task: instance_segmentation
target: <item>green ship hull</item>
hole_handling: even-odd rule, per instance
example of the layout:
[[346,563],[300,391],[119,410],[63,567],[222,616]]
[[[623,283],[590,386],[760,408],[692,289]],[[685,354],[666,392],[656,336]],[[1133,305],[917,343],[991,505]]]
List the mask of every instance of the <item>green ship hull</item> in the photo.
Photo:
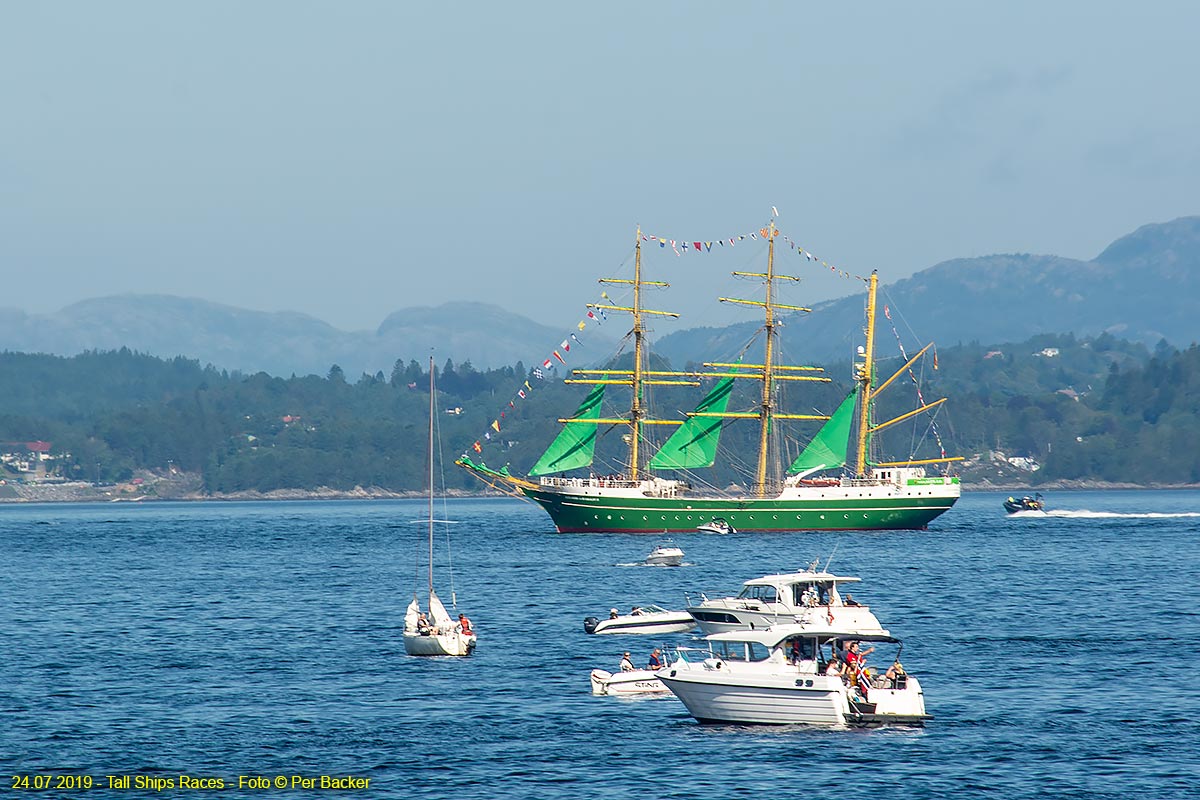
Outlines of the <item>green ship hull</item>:
[[600,532],[653,533],[695,531],[698,526],[717,518],[723,519],[739,531],[781,532],[789,531],[920,529],[954,505],[958,498],[959,484],[955,477],[952,492],[905,497],[815,498],[668,498],[595,496],[523,487],[521,491],[547,511],[558,531],[563,533]]

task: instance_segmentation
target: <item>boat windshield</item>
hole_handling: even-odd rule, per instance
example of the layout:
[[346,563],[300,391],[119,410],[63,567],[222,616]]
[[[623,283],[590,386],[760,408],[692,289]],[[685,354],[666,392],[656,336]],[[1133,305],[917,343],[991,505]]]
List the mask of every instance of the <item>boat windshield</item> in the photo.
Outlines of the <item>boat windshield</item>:
[[754,599],[769,603],[777,603],[777,594],[775,586],[765,585],[746,585],[737,596],[737,599]]
[[645,604],[640,606],[641,614],[653,614],[666,613],[665,609],[659,606],[652,604]]
[[799,607],[810,607],[818,605],[829,605],[832,600],[840,600],[836,587],[836,582],[827,580],[821,581],[802,581],[791,585],[792,604]]
[[770,649],[764,644],[757,642],[722,641],[713,643],[712,650],[712,655],[727,661],[749,661],[754,662],[767,660],[770,656]]

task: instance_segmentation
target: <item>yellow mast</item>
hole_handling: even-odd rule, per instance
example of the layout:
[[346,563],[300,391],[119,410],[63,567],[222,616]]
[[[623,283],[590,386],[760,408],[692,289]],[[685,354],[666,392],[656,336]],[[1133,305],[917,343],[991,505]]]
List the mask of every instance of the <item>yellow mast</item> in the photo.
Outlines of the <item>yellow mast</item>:
[[[599,283],[633,285],[633,307],[604,304],[588,304],[589,308],[629,312],[633,316],[634,366],[633,371],[615,370],[574,370],[575,375],[595,374],[600,371],[606,375],[629,376],[625,378],[581,378],[565,380],[571,384],[619,384],[632,386],[632,399],[629,419],[579,420],[578,422],[593,424],[598,422],[627,424],[630,428],[630,480],[638,480],[641,459],[640,448],[641,428],[648,424],[679,424],[679,421],[662,421],[646,419],[646,412],[642,404],[642,387],[646,385],[698,385],[698,380],[674,381],[656,379],[661,375],[682,375],[683,373],[656,372],[645,369],[645,328],[643,321],[645,315],[656,315],[677,318],[677,313],[647,309],[642,306],[641,290],[644,285],[668,287],[668,283],[657,281],[643,281],[641,277],[641,233],[639,225],[636,232],[634,279],[601,278]],[[576,422],[576,420],[560,420],[560,422]],[[648,379],[646,375],[657,376]]]
[[643,346],[644,328],[642,322],[641,293],[641,237],[639,224],[636,233],[634,277],[633,330],[634,342],[634,361],[632,402],[629,422],[631,430],[630,457],[630,478],[635,481],[638,479],[639,465],[639,448],[642,416],[641,395],[643,364]]
[[774,280],[773,261],[775,238],[775,224],[773,218],[769,224],[765,303],[765,344],[760,416],[759,452],[756,473],[756,494],[763,497],[766,493],[766,476],[768,456],[768,440],[773,399],[774,355],[775,322],[772,302]]
[[870,406],[873,399],[872,388],[874,367],[873,358],[877,284],[878,280],[877,271],[872,271],[869,281],[867,312],[866,343],[864,353],[864,363],[858,367],[857,379],[860,386],[860,401],[856,469],[856,476],[860,478],[865,477],[870,419]]
[[756,418],[760,421],[759,444],[754,491],[757,496],[765,496],[768,490],[767,469],[769,462],[769,439],[772,419],[823,419],[827,417],[811,415],[774,414],[774,396],[775,382],[780,380],[830,382],[829,378],[816,376],[785,374],[789,371],[819,372],[820,368],[775,365],[776,328],[775,311],[780,309],[807,312],[812,310],[804,307],[775,303],[774,298],[774,282],[781,280],[799,281],[798,277],[775,274],[774,269],[774,245],[778,233],[773,219],[764,232],[768,239],[767,271],[763,273],[733,272],[735,276],[762,278],[766,285],[766,294],[763,302],[723,297],[719,301],[763,307],[766,337],[763,364],[704,363],[704,367],[738,367],[739,372],[704,373],[708,377],[728,377],[757,379],[762,381],[762,389],[758,413],[750,414],[729,412],[717,414],[703,413],[697,416],[716,416],[730,418]]

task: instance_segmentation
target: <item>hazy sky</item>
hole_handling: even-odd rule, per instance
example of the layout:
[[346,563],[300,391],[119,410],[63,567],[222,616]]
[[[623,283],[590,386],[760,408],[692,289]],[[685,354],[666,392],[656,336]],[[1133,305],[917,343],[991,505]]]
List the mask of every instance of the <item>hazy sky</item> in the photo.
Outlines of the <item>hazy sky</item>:
[[[1018,251],[1087,258],[1140,225],[1200,212],[1200,110],[1194,85],[1200,72],[1200,3],[699,3],[109,2],[73,3],[4,1],[0,33],[0,252],[5,280],[0,305],[45,313],[81,299],[128,292],[185,295],[253,309],[303,311],[345,329],[371,329],[396,308],[458,300],[490,301],[551,324],[571,324],[598,292],[594,279],[627,268],[636,226],[671,238],[709,240],[757,230],[777,206],[783,231],[822,258],[890,282],[949,258]],[[654,303],[687,314],[689,324],[724,324],[740,316],[712,299],[753,289],[734,285],[727,271],[761,266],[760,246],[723,256],[653,254],[647,269],[674,287]],[[802,303],[848,294],[857,288],[792,256],[783,263],[807,280],[787,298]]]

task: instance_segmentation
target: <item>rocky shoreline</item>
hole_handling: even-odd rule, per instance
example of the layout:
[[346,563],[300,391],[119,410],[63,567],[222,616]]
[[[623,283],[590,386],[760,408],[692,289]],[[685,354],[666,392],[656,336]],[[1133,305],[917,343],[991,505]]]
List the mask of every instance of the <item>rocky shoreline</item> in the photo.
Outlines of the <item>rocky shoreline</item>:
[[[411,499],[427,496],[421,491],[398,491],[375,487],[355,487],[349,490],[320,487],[312,489],[281,489],[265,492],[253,490],[227,493],[205,493],[199,475],[181,474],[165,477],[146,473],[126,484],[95,484],[81,481],[45,483],[0,482],[0,503],[86,503],[109,502],[198,501],[269,501],[324,500]],[[1183,484],[1086,481],[1055,481],[1035,486],[977,479],[964,486],[964,493],[989,491],[1015,493],[1049,492],[1056,491],[1165,489],[1170,490],[1200,489],[1200,484]],[[477,491],[449,490],[444,494],[450,497],[504,497],[504,493],[486,489]]]

